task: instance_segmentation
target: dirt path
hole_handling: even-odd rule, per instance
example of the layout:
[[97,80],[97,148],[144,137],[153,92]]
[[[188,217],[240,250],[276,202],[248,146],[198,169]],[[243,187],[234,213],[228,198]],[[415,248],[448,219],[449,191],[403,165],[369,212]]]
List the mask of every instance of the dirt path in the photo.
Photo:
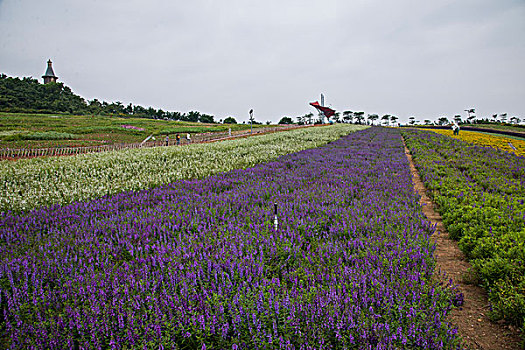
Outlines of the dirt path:
[[469,349],[495,350],[512,349],[522,349],[518,332],[502,324],[491,322],[487,316],[489,305],[486,293],[482,288],[464,282],[464,278],[470,266],[465,257],[458,247],[456,242],[449,239],[440,215],[436,210],[434,204],[427,195],[425,188],[415,167],[410,153],[405,144],[405,153],[409,161],[414,183],[414,188],[421,196],[420,202],[423,212],[431,222],[437,226],[436,231],[432,237],[436,244],[435,256],[440,277],[445,281],[452,279],[464,296],[464,307],[453,309],[448,320],[455,325]]

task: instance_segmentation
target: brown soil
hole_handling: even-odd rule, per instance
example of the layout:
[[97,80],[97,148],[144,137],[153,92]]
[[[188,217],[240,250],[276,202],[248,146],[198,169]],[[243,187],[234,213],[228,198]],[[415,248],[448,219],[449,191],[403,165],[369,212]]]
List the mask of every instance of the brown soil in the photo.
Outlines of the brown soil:
[[464,296],[464,305],[451,311],[449,321],[458,328],[459,333],[468,349],[496,350],[511,349],[521,349],[519,332],[512,327],[490,321],[487,315],[489,311],[489,305],[486,292],[482,288],[465,282],[465,276],[468,276],[468,270],[470,266],[464,255],[458,247],[456,242],[450,239],[435,205],[429,197],[413,162],[411,154],[405,144],[405,153],[409,161],[414,183],[414,190],[421,195],[420,202],[423,212],[432,223],[436,225],[436,231],[432,237],[436,243],[435,258],[437,263],[435,275],[447,282],[450,278]]

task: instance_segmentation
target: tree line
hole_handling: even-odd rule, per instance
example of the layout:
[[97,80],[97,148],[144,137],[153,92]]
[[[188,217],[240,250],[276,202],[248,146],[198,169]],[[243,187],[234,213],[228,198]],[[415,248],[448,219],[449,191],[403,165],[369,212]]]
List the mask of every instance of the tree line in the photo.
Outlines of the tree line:
[[[42,84],[36,79],[29,77],[20,78],[16,77],[10,77],[5,74],[0,74],[0,111],[18,113],[63,113],[79,115],[100,115],[149,118],[154,119],[178,120],[191,122],[216,123],[214,116],[194,111],[186,113],[165,111],[161,109],[130,104],[126,105],[119,101],[110,103],[96,99],[86,101],[84,98],[72,92],[70,88],[61,82]],[[225,123],[237,123],[233,117],[225,118]]]
[[[422,122],[414,116],[410,116],[407,124],[414,125],[448,125],[454,122],[461,124],[473,124],[492,123],[509,124],[519,126],[523,119],[516,116],[508,117],[507,113],[494,114],[490,117],[484,117],[478,118],[475,114],[475,109],[466,109],[467,117],[463,119],[461,115],[457,114],[450,118],[446,116],[442,116],[433,121],[427,118]],[[334,116],[330,118],[330,121],[338,123],[348,123],[374,125],[379,120],[378,125],[393,126],[398,125],[399,116],[388,114],[381,116],[374,113],[365,115],[364,111],[352,111],[348,110],[341,112],[336,112]],[[321,123],[323,119],[314,116],[313,112],[297,117],[297,122],[299,125]]]

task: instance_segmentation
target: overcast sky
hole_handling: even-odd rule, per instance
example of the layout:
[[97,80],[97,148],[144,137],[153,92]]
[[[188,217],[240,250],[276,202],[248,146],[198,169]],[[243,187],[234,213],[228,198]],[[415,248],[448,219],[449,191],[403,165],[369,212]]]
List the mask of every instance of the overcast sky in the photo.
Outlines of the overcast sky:
[[196,110],[221,118],[233,116],[240,120],[248,120],[248,111],[253,107],[256,120],[277,122],[284,115],[293,117],[315,111],[308,104],[324,93],[327,104],[340,111],[348,110],[397,115],[403,123],[413,114],[420,120],[451,116],[469,108],[476,108],[478,117],[507,112],[525,119],[525,0],[436,0],[432,1],[324,0],[221,0],[81,0],[0,0],[0,72],[17,77],[32,76],[41,80],[49,57],[59,79],[84,98],[137,104],[181,112]]

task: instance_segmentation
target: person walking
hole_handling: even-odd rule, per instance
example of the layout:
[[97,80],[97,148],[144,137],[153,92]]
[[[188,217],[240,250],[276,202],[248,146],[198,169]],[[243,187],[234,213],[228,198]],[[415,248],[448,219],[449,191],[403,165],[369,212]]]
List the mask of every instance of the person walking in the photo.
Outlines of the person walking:
[[180,136],[177,132],[176,137],[176,144],[179,145],[180,145]]
[[169,135],[166,135],[165,144],[167,147],[169,144]]
[[186,136],[188,143],[189,145],[191,142],[190,132],[189,134],[188,132]]
[[452,122],[451,126],[453,133],[453,135],[456,135],[456,127],[457,127],[455,122]]

